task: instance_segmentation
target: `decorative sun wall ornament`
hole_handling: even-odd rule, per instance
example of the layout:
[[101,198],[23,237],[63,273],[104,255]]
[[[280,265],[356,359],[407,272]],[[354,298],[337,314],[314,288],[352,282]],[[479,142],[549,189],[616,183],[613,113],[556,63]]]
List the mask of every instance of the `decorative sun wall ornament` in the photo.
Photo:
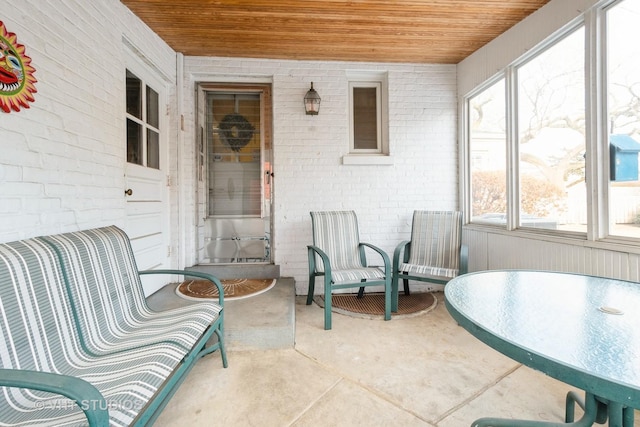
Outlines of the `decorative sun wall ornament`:
[[3,111],[8,113],[12,110],[19,111],[20,107],[29,108],[28,102],[34,102],[33,93],[37,92],[34,85],[37,81],[33,76],[35,70],[30,64],[32,59],[25,54],[25,47],[17,42],[17,38],[15,34],[7,31],[2,21],[0,21],[0,107]]

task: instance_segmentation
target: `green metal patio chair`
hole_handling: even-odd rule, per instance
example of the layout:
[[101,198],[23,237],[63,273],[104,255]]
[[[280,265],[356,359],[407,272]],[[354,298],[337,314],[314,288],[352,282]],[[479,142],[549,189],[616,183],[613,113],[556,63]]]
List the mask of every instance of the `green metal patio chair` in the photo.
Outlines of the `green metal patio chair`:
[[[390,260],[387,254],[376,246],[366,243],[360,242],[356,214],[352,211],[326,211],[324,212],[310,212],[312,223],[313,244],[308,246],[309,276],[309,284],[307,300],[307,305],[311,304],[313,299],[316,277],[321,275],[324,279],[324,330],[331,330],[332,292],[337,289],[354,288],[360,288],[358,296],[363,297],[364,287],[383,285],[385,294],[385,320],[391,320],[391,269]],[[383,265],[379,267],[367,266],[365,248],[369,248],[380,255]]]
[[468,248],[461,244],[462,224],[462,212],[456,211],[421,211],[417,210],[413,212],[411,240],[401,242],[395,249],[393,258],[392,293],[393,311],[397,311],[398,297],[398,282],[401,277],[403,281],[405,295],[410,295],[409,280],[428,282],[439,284],[445,284],[456,276],[467,273],[468,269]]

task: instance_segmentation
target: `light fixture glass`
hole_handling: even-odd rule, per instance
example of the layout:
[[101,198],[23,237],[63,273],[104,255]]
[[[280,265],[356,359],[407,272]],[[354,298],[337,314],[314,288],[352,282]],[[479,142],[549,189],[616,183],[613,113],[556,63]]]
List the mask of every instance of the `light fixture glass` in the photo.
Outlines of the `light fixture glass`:
[[317,92],[313,87],[313,82],[311,82],[311,87],[309,91],[305,94],[304,100],[305,110],[307,115],[317,115],[319,112],[319,110],[321,99]]

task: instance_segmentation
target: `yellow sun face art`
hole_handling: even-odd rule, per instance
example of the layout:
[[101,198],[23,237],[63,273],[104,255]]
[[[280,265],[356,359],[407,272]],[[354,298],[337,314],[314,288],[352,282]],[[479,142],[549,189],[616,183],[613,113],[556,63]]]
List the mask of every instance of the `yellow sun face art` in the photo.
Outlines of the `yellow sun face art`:
[[17,43],[17,38],[15,34],[7,31],[2,21],[0,21],[0,107],[4,112],[19,111],[20,107],[29,108],[29,102],[34,102],[33,93],[37,92],[34,85],[37,81],[33,76],[35,70],[30,64],[32,59],[25,55],[25,47]]

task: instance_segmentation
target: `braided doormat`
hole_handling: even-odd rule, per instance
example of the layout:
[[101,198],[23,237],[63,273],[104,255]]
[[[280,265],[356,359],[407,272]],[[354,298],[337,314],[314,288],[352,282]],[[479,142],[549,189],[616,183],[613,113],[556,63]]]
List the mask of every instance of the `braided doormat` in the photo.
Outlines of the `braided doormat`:
[[[358,299],[356,294],[332,294],[332,312],[348,315],[355,317],[370,318],[384,318],[384,293],[365,293],[363,298]],[[410,317],[426,313],[434,309],[437,305],[437,298],[431,293],[413,293],[407,296],[401,292],[399,296],[398,307],[398,313],[392,313],[392,318],[401,317]],[[324,295],[316,295],[313,301],[324,309]]]
[[[251,297],[265,292],[274,287],[277,279],[221,279],[225,300],[231,300]],[[208,280],[199,280],[185,280],[176,287],[176,294],[185,299],[191,300],[214,299],[218,299],[218,291],[216,286]]]

